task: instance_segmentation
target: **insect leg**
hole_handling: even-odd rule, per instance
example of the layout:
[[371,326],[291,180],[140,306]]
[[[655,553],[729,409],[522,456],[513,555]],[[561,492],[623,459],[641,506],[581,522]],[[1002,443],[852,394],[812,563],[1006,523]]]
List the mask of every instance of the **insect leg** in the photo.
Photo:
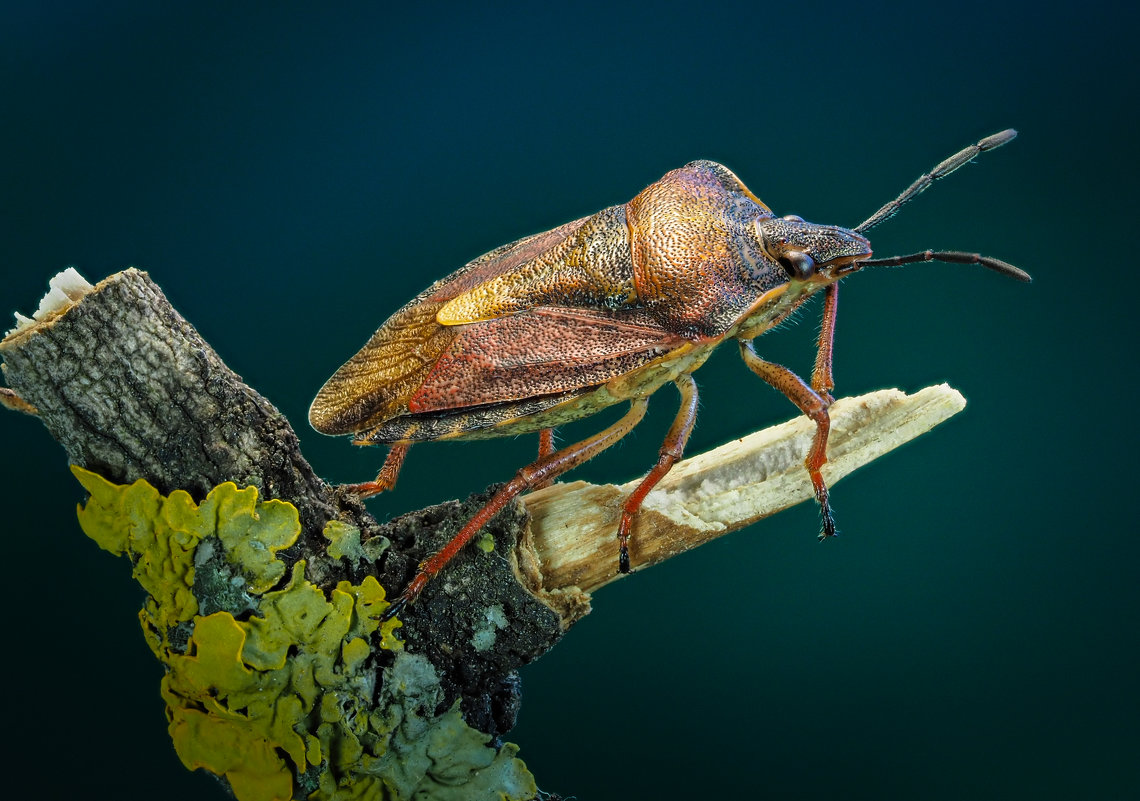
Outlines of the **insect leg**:
[[830,402],[819,394],[788,368],[762,359],[757,355],[751,342],[740,340],[739,344],[742,356],[747,366],[767,383],[784,394],[805,414],[816,423],[816,432],[805,463],[810,475],[816,498],[820,506],[822,521],[821,539],[833,536],[836,532],[829,502],[828,489],[822,478],[820,470],[826,461],[826,450],[830,424],[828,409]]
[[825,289],[823,314],[811,384],[812,389],[829,404],[834,400],[830,392],[834,389],[834,380],[832,372],[835,328],[836,324],[838,283],[831,283]]
[[[546,428],[539,431],[539,443],[538,458],[540,459],[553,454],[556,449],[554,438],[554,428]],[[541,489],[551,485],[553,482],[553,478],[533,487],[536,489]]]
[[657,463],[624,502],[618,531],[619,553],[619,572],[626,574],[631,571],[628,546],[633,520],[647,495],[682,457],[685,446],[695,424],[698,404],[698,394],[695,382],[687,372],[675,378],[675,383],[681,395],[681,403],[678,413],[661,446]]
[[609,427],[593,436],[548,455],[519,470],[513,479],[499,489],[492,497],[443,548],[420,563],[417,573],[402,593],[383,614],[385,620],[397,614],[417,597],[431,578],[441,570],[474,536],[487,522],[515,497],[589,460],[621,439],[641,421],[645,414],[647,406],[647,398],[635,398],[625,415]]
[[384,463],[376,477],[373,481],[356,484],[345,485],[345,489],[361,498],[366,498],[394,488],[399,473],[407,453],[410,447],[410,443],[397,443],[391,445]]

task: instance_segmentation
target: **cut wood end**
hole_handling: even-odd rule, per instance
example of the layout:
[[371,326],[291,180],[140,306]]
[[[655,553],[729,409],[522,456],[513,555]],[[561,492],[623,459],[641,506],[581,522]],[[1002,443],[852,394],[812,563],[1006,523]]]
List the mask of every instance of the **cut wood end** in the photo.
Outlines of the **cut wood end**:
[[95,288],[73,267],[69,267],[53,276],[49,281],[49,290],[41,299],[37,309],[30,318],[18,312],[13,312],[17,324],[5,334],[5,341],[34,329],[37,325],[54,319],[71,307],[83,297]]
[[[678,463],[647,498],[634,527],[630,549],[634,570],[644,568],[813,497],[812,485],[803,463],[816,428],[810,420],[801,416]],[[587,593],[622,576],[617,571],[616,529],[622,501],[640,483],[638,479],[621,486],[575,482],[559,484],[534,492],[523,499],[532,517],[527,546],[538,569],[529,574],[539,591],[574,590]],[[909,395],[893,388],[838,400],[830,407],[831,429],[823,477],[831,486],[859,467],[933,428],[965,407],[963,395],[943,383]],[[575,609],[589,609],[580,602]]]

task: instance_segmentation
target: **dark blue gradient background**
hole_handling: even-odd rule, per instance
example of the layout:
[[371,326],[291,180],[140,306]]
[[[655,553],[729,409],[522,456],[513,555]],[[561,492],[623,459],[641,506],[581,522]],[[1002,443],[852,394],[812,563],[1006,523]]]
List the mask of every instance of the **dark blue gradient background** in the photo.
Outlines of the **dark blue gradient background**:
[[[304,418],[314,392],[393,310],[430,282],[494,246],[627,199],[668,170],[698,157],[723,161],[778,213],[853,226],[951,151],[1008,126],[1021,138],[938,186],[873,235],[880,256],[930,247],[981,250],[1025,267],[1037,280],[1027,287],[971,267],[923,266],[861,274],[844,285],[835,362],[840,393],[950,381],[970,402],[955,420],[834,487],[841,538],[817,545],[817,512],[808,504],[597,593],[594,611],[550,654],[524,671],[524,710],[513,738],[543,787],[582,799],[1120,799],[1140,797],[1137,544],[1131,244],[1136,226],[1137,12],[1122,5],[831,3],[521,5],[354,4],[330,12],[282,4],[26,3],[0,9],[0,308],[32,312],[51,274],[72,263],[93,281],[131,264],[145,268],[230,365],[291,418],[316,469],[334,482],[369,478],[384,455],[312,433]],[[125,563],[100,551],[78,531],[72,506],[82,497],[59,448],[33,419],[0,413],[6,625],[4,671],[7,774],[36,784],[38,798],[221,799],[209,778],[184,771],[167,740],[155,664],[134,621],[141,595]],[[503,481],[535,450],[532,438],[414,448],[397,492],[371,502],[382,518]],[[698,373],[703,413],[690,447],[694,453],[792,415],[788,402],[760,383],[727,347]],[[577,473],[593,480],[628,480],[649,467],[676,405],[668,390],[635,436]],[[809,372],[818,305],[796,323],[757,341],[764,356]],[[601,425],[595,419],[563,433],[563,440]]]

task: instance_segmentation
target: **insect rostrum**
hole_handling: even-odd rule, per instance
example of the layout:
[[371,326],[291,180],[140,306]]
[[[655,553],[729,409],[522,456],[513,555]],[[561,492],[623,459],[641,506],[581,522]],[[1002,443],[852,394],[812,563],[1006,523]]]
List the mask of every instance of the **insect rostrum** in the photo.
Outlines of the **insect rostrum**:
[[[622,402],[630,404],[626,415],[600,433],[555,452],[544,434],[538,459],[505,484],[441,551],[425,560],[390,612],[402,610],[493,515],[518,494],[533,489],[589,459],[627,434],[644,416],[648,396],[669,382],[681,393],[681,407],[661,447],[657,463],[625,502],[617,533],[619,570],[630,571],[628,543],[632,522],[646,495],[680,458],[696,419],[697,389],[691,374],[727,339],[736,339],[746,365],[816,422],[816,433],[805,462],[822,514],[822,538],[836,532],[820,467],[825,463],[832,388],[831,361],[839,279],[866,267],[934,260],[977,264],[1027,282],[1029,275],[1003,261],[970,253],[930,251],[875,260],[864,232],[890,217],[906,202],[983,151],[1000,146],[1016,136],[1012,129],[987,138],[948,158],[855,229],[811,223],[793,215],[778,218],[726,166],[699,160],[668,173],[628,202],[495,249],[434,284],[392,315],[357,354],[330,378],[311,405],[310,423],[324,434],[352,434],[357,444],[389,443],[392,447],[377,480],[353,486],[363,496],[391,488],[410,443],[444,439],[474,439],[542,432]],[[811,295],[824,291],[823,321],[811,383],[756,354],[753,340],[785,319]]]

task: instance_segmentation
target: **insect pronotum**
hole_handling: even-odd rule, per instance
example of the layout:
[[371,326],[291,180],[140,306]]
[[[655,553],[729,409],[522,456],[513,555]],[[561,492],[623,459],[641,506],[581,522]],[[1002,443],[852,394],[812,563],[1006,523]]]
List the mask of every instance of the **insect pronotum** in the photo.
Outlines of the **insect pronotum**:
[[[1017,133],[1006,129],[947,158],[854,229],[810,223],[795,215],[776,217],[728,168],[710,161],[695,161],[669,173],[626,203],[497,248],[432,285],[389,318],[363,348],[331,377],[314,399],[309,416],[312,426],[325,434],[353,434],[355,444],[389,443],[389,455],[375,480],[350,487],[363,497],[391,488],[412,442],[540,434],[540,455],[499,490],[440,551],[428,557],[387,613],[398,614],[498,510],[518,495],[549,482],[619,441],[644,417],[649,396],[667,383],[676,385],[681,407],[660,449],[657,462],[625,502],[616,533],[619,571],[630,572],[629,540],[632,523],[645,497],[680,458],[695,423],[698,393],[692,374],[724,340],[735,339],[747,367],[790,399],[817,427],[805,463],[821,513],[823,538],[836,532],[821,468],[826,461],[838,281],[864,268],[927,261],[976,264],[1025,282],[1030,275],[1003,261],[973,253],[929,251],[874,260],[865,232],[893,216],[907,202],[978,155],[1009,142]],[[811,382],[755,353],[753,340],[785,319],[811,295],[824,292],[823,317]],[[625,416],[595,435],[556,451],[551,429],[618,403],[630,404]]]

